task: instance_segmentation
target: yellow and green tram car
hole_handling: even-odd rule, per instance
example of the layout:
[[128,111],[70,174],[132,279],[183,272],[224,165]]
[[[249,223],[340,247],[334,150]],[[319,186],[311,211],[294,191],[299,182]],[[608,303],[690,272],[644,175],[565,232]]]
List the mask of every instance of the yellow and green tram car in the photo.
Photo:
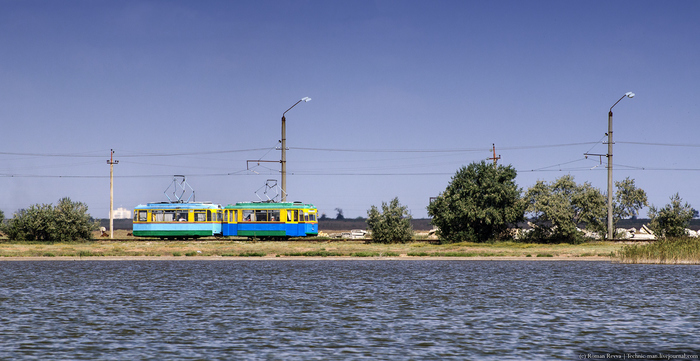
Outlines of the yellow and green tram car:
[[318,229],[317,210],[315,206],[299,202],[287,203],[240,202],[233,205],[228,205],[223,208],[223,214],[222,231],[224,236],[237,236],[261,238],[284,238],[314,236],[318,236]]
[[216,236],[222,235],[222,222],[223,214],[221,205],[208,202],[164,202],[160,203],[150,203],[138,206],[134,209],[133,226],[133,235],[139,237],[157,237],[163,239],[183,239]]

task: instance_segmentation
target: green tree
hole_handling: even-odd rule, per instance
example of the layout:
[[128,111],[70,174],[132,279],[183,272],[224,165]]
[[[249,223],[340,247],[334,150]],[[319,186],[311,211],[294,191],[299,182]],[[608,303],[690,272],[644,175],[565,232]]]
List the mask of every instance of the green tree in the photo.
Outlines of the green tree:
[[658,209],[652,205],[649,208],[648,215],[650,219],[649,227],[657,237],[665,238],[666,237],[681,237],[686,235],[685,230],[688,226],[690,221],[697,213],[688,203],[682,204],[682,200],[677,192],[676,194],[670,197],[671,203],[662,208]]
[[509,226],[523,220],[526,204],[521,197],[521,191],[514,182],[517,172],[512,166],[492,165],[483,161],[479,163],[472,163],[466,167],[461,167],[452,178],[445,191],[438,196],[428,207],[428,213],[432,218],[431,223],[438,228],[437,235],[443,243],[464,241],[483,242],[502,236]]
[[634,218],[638,215],[638,211],[644,207],[648,206],[648,202],[646,192],[642,189],[637,188],[634,180],[627,177],[626,179],[620,182],[615,182],[616,189],[613,207],[614,221],[616,222],[621,219],[630,218]]
[[532,216],[535,231],[530,236],[535,240],[555,243],[560,242],[576,243],[582,241],[582,234],[577,228],[578,224],[585,223],[587,228],[599,232],[603,231],[606,217],[606,200],[599,190],[593,187],[587,181],[582,185],[576,184],[572,175],[565,175],[549,184],[543,181],[539,181],[529,189],[526,195],[528,206],[527,210]]
[[367,222],[368,228],[371,232],[372,241],[376,243],[406,243],[413,240],[414,233],[411,224],[411,216],[406,206],[402,206],[396,196],[389,204],[382,202],[381,212],[374,205],[369,209]]
[[91,231],[97,228],[97,223],[93,221],[87,212],[88,207],[80,202],[73,202],[68,198],[62,198],[55,207],[50,204],[33,205],[26,209],[22,209],[16,212],[13,218],[3,225],[3,231],[11,241],[31,241],[60,242],[90,239],[92,236]]

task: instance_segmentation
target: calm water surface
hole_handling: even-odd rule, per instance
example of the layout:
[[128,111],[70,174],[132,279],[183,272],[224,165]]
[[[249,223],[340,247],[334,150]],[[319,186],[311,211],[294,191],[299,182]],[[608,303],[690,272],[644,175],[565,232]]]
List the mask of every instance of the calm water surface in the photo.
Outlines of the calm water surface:
[[619,265],[605,262],[481,261],[256,261],[40,261],[0,262],[0,359],[136,359],[247,359],[251,360],[328,359],[579,359],[579,354],[658,352],[697,354],[700,341],[700,266]]

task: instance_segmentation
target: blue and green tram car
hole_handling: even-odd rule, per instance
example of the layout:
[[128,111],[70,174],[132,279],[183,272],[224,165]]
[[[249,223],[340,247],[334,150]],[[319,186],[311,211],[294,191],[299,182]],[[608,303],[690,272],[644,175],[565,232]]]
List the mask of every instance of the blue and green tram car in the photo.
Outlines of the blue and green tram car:
[[222,219],[223,213],[221,205],[208,202],[162,202],[136,206],[134,210],[133,225],[133,235],[139,237],[158,237],[162,239],[183,239],[216,236],[222,236]]
[[222,228],[224,236],[238,236],[256,238],[286,238],[295,237],[318,236],[317,208],[312,205],[299,202],[285,203],[240,202],[233,205],[228,205],[223,208],[223,216]]

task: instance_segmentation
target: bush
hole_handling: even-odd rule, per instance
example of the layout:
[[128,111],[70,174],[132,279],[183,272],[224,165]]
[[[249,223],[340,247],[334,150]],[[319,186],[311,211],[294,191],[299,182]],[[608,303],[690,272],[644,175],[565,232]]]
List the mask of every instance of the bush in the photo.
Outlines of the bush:
[[80,202],[73,202],[68,198],[62,198],[55,207],[50,204],[34,205],[16,212],[13,218],[4,224],[0,225],[0,230],[12,241],[67,242],[81,240],[88,240],[92,238],[92,231],[98,228],[97,222],[93,220],[87,212],[88,207]]
[[406,206],[401,206],[397,196],[388,204],[382,201],[382,209],[381,213],[374,205],[368,212],[368,218],[367,220],[368,228],[371,232],[372,242],[379,243],[406,243],[413,240],[414,233],[411,224],[411,217]]

